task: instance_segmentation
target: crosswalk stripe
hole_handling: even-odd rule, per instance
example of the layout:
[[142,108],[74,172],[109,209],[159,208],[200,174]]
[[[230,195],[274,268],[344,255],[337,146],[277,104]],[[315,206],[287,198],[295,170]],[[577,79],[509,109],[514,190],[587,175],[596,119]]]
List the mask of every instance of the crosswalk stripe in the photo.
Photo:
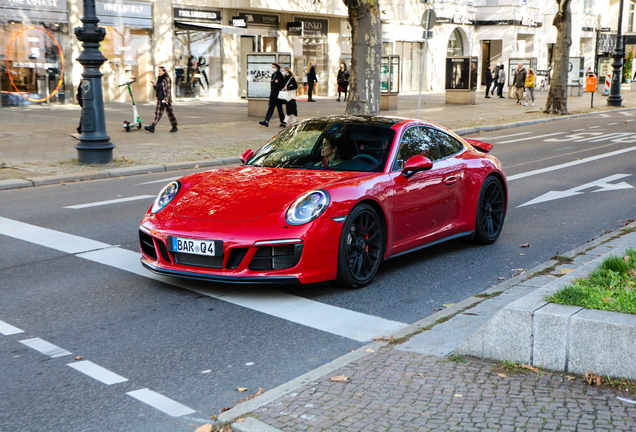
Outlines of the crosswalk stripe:
[[15,334],[23,333],[24,331],[5,322],[0,320],[0,333],[6,336],[12,335]]
[[530,134],[532,132],[521,132],[523,133],[518,133],[507,135],[492,137],[480,137],[481,140],[486,139],[493,140],[511,137],[517,136]]
[[195,413],[196,411],[186,406],[146,388],[126,393],[126,394],[144,403],[169,415],[173,417],[178,417],[189,414]]
[[598,115],[601,117],[606,117],[604,118],[611,117],[610,115],[601,113],[601,114]]
[[620,111],[619,114],[626,116],[634,116],[634,114],[630,112],[622,111]]
[[[78,257],[186,289],[243,307],[309,327],[355,340],[364,342],[378,336],[388,336],[408,326],[407,324],[357,312],[315,301],[259,286],[252,289],[242,289],[239,293],[235,288],[222,284],[202,283],[185,279],[171,278],[155,275],[143,267],[140,262],[140,253],[127,250],[64,233],[23,223],[0,217],[0,233],[25,241],[63,251],[70,251]],[[49,237],[54,237],[56,241],[50,241]],[[12,232],[11,227],[17,227]]]

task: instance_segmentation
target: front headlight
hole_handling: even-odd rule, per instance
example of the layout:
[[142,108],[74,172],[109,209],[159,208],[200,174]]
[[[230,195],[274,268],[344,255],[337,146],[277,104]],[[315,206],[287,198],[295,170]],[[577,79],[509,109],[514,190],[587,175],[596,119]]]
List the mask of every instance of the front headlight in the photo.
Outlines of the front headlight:
[[177,180],[170,183],[163,188],[155,200],[151,210],[151,213],[155,214],[161,210],[171,202],[178,193],[181,187],[181,182]]
[[288,209],[286,215],[286,221],[291,225],[301,225],[310,222],[322,214],[326,209],[330,202],[330,197],[327,191],[321,190],[317,190],[305,194],[296,200]]

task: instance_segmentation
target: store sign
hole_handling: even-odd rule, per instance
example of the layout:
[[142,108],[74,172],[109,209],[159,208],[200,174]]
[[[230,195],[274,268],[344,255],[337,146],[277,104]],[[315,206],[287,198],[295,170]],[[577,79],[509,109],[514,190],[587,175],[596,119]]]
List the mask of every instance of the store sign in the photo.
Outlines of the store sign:
[[287,28],[288,36],[303,36],[303,23],[301,22],[288,22],[287,24]]
[[243,18],[249,25],[261,25],[274,26],[279,27],[279,15],[269,15],[249,13],[239,13],[239,17]]
[[97,15],[105,15],[126,17],[139,18],[145,18],[152,19],[152,7],[150,3],[108,2],[96,1],[96,11]]
[[232,26],[234,27],[245,28],[247,27],[247,23],[245,19],[240,17],[232,17]]
[[328,33],[328,20],[317,19],[307,18],[295,18],[295,21],[303,22],[303,30],[304,36],[326,36]]
[[27,9],[34,9],[38,10],[42,9],[51,10],[62,10],[66,12],[67,8],[67,4],[66,0],[0,0],[0,7],[16,8]]
[[221,10],[181,8],[174,7],[174,18],[181,19],[212,21],[219,23],[221,22]]

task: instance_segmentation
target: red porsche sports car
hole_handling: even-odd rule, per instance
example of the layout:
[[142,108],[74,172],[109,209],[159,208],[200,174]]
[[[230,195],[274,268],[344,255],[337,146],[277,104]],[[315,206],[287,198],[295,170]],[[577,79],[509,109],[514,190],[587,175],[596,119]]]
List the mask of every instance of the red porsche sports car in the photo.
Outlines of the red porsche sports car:
[[463,237],[485,244],[494,242],[501,233],[507,209],[507,184],[500,162],[488,153],[493,145],[478,141],[463,139],[442,127],[419,120],[369,116],[329,116],[295,123],[280,132],[255,153],[249,149],[242,155],[243,165],[188,175],[165,186],[141,222],[139,235],[143,266],[162,275],[235,283],[311,283],[335,280],[341,286],[355,288],[364,286],[372,280],[382,261],[447,240]]

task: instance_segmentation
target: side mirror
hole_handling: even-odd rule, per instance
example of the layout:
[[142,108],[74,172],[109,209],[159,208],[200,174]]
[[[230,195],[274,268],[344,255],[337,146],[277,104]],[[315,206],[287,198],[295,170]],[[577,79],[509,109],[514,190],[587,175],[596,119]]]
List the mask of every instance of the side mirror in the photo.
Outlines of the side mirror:
[[430,170],[433,166],[431,160],[426,157],[419,155],[415,155],[410,158],[406,163],[402,172],[402,176],[408,178],[412,176],[418,172],[423,171]]
[[254,154],[253,150],[249,149],[248,149],[244,151],[240,157],[241,162],[244,164],[252,158]]

